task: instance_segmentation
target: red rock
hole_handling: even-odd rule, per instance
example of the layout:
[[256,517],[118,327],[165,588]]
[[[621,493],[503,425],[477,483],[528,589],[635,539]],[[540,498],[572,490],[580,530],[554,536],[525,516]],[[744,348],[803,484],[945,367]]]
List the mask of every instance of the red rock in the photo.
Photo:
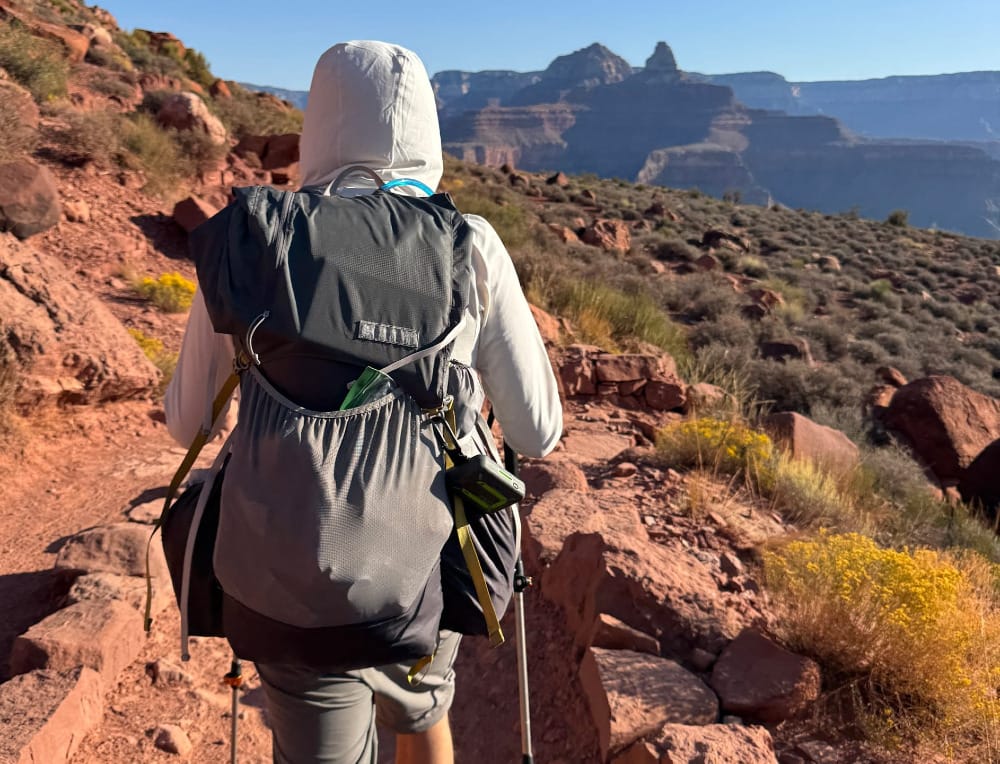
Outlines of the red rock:
[[261,156],[262,168],[266,170],[271,170],[288,167],[299,162],[299,151],[300,133],[287,133],[268,137],[264,152]]
[[560,171],[546,179],[546,183],[550,185],[556,185],[563,188],[569,185],[569,180],[565,174]]
[[550,223],[547,227],[564,243],[570,244],[573,243],[579,243],[580,239],[574,230],[560,224]]
[[514,166],[509,162],[505,162],[500,166],[500,170],[503,174],[508,175],[514,172]]
[[175,204],[173,211],[173,218],[188,234],[219,212],[219,208],[196,196],[189,196]]
[[143,92],[167,91],[180,92],[183,88],[183,83],[179,79],[155,72],[145,72],[139,75],[138,84]]
[[0,231],[9,231],[22,240],[52,227],[59,222],[61,213],[56,182],[48,169],[31,161],[23,159],[0,164]]
[[94,670],[100,674],[105,687],[128,665],[138,656],[144,641],[141,615],[131,606],[116,600],[78,602],[56,612],[33,626],[14,641],[9,658],[9,669],[12,674],[21,674],[40,669],[67,671],[81,665]]
[[639,741],[612,760],[612,764],[777,764],[771,736],[766,728],[726,724],[714,724],[699,726],[669,724],[664,726],[652,741]]
[[558,319],[545,311],[533,305],[529,305],[530,310],[544,342],[548,344],[554,345],[559,343],[561,335],[561,327]]
[[562,441],[568,455],[581,464],[592,463],[603,465],[613,460],[624,451],[634,445],[634,440],[631,436],[610,431],[604,428],[599,430],[574,428],[567,431]]
[[551,456],[545,459],[524,463],[521,467],[519,475],[526,485],[528,496],[537,498],[553,490],[563,489],[573,491],[588,492],[588,483],[585,475],[581,469],[569,459]]
[[622,220],[598,219],[593,224],[584,229],[581,239],[584,243],[599,247],[606,251],[616,251],[625,254],[631,247],[631,234],[628,225]]
[[708,724],[716,721],[718,714],[718,700],[709,688],[699,679],[673,661],[625,650],[607,650],[600,648],[588,648],[580,667],[580,681],[597,730],[603,759],[660,729],[665,723]]
[[162,126],[183,131],[201,132],[215,145],[226,144],[227,132],[221,121],[211,113],[202,98],[191,92],[173,94],[163,101],[156,116],[157,120]]
[[800,716],[819,697],[821,682],[819,666],[812,660],[787,651],[752,629],[746,629],[723,652],[713,668],[710,683],[719,696],[723,710],[749,720],[767,723],[777,723]]
[[635,464],[628,462],[621,462],[616,464],[612,472],[613,477],[629,477],[634,476],[637,472],[637,468]]
[[862,410],[876,417],[883,416],[898,388],[891,385],[876,385],[868,392],[863,403]]
[[[73,583],[66,597],[67,604],[96,600],[100,601],[117,600],[124,602],[139,612],[144,612],[147,590],[144,579],[137,576],[128,576],[104,572],[80,575]],[[153,595],[150,614],[156,616],[173,602],[173,591],[169,582],[161,579],[154,579],[152,587]]]
[[589,640],[589,646],[615,650],[626,650],[653,655],[659,655],[659,644],[655,638],[629,626],[618,619],[605,613],[600,613],[594,625],[592,634]]
[[[82,532],[68,539],[58,552],[55,568],[59,570],[73,570],[85,573],[105,572],[123,575],[145,577],[146,548],[150,533],[148,528],[139,524],[124,522],[93,528]],[[150,549],[150,571],[153,578],[169,582],[169,575],[160,543],[153,543]]]
[[185,759],[191,753],[193,746],[186,732],[180,726],[169,724],[162,724],[154,732],[154,747],[170,754],[178,755]]
[[81,289],[58,257],[43,254],[11,237],[0,234],[0,313],[4,318],[4,330],[9,341],[16,349],[22,372],[15,400],[20,409],[33,409],[44,402],[85,403],[141,396],[150,393],[157,385],[158,373],[134,340],[100,300]]
[[686,388],[686,398],[685,413],[692,413],[711,410],[718,407],[726,401],[727,393],[717,386],[706,383],[697,383]]
[[711,254],[703,254],[695,260],[695,265],[699,270],[707,272],[721,270],[722,266],[719,260]]
[[225,99],[232,99],[232,92],[227,82],[221,79],[216,79],[212,84],[209,91],[211,96],[214,98]]
[[644,388],[644,397],[647,405],[651,408],[658,411],[670,411],[684,409],[686,402],[686,387],[683,383],[676,381],[652,380]]
[[619,382],[654,379],[676,375],[676,362],[668,355],[622,354],[599,354],[592,357],[596,378],[600,382]]
[[750,291],[746,294],[749,298],[769,309],[785,304],[785,300],[780,293],[770,289],[758,288]]
[[781,412],[765,417],[762,424],[764,429],[774,442],[789,452],[796,459],[807,459],[826,469],[836,472],[847,472],[859,464],[859,449],[848,437],[838,430],[819,424],[800,414],[792,412]]
[[560,356],[557,363],[557,371],[566,396],[587,395],[594,395],[597,391],[597,383],[590,351],[587,346],[571,345]]
[[599,511],[597,504],[586,494],[576,490],[561,488],[555,488],[548,491],[532,506],[523,520],[525,562],[531,570],[539,570],[553,561],[559,554],[567,537],[583,528],[593,528]]
[[657,217],[663,217],[666,213],[666,208],[661,201],[655,201],[642,213],[646,216]]
[[709,567],[690,555],[667,549],[649,539],[629,497],[617,497],[620,507],[609,506],[609,491],[590,495],[598,498],[602,512],[596,519],[592,516],[564,539],[561,550],[541,577],[541,593],[549,600],[562,607],[569,627],[578,645],[585,643],[599,614],[605,613],[658,640],[664,656],[683,660],[695,646],[718,653],[740,629],[740,617],[723,599]]
[[17,117],[17,121],[21,130],[30,131],[35,131],[39,127],[40,112],[29,91],[13,82],[14,81],[0,79],[0,97],[6,109],[12,110]]
[[103,717],[103,700],[100,676],[94,670],[78,665],[68,671],[41,670],[19,675],[0,685],[0,718],[3,724],[3,733],[0,737],[0,762],[15,764],[53,764],[70,761],[81,741],[89,731],[99,725]]
[[979,508],[984,511],[992,527],[996,527],[995,521],[1000,509],[1000,440],[996,440],[983,450],[964,472],[958,487],[962,500]]
[[617,383],[619,394],[625,396],[634,396],[640,393],[647,383],[647,380],[641,379]]
[[1000,438],[1000,401],[973,390],[952,377],[932,376],[914,381],[897,390],[883,418],[886,427],[904,438],[910,445],[919,459],[943,482],[959,481],[964,471],[989,444]]
[[714,229],[704,232],[702,240],[702,246],[715,249],[722,247],[728,248],[740,252],[750,252],[750,242],[746,239],[724,231]]
[[876,374],[884,384],[899,388],[909,383],[906,378],[897,368],[886,366],[877,369]]

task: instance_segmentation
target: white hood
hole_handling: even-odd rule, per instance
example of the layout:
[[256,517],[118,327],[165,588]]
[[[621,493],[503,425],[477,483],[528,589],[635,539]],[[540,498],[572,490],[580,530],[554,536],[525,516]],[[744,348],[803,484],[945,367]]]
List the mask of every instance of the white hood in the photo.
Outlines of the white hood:
[[[411,177],[436,190],[443,168],[440,132],[434,94],[424,66],[418,56],[405,48],[377,41],[352,41],[335,45],[323,54],[316,65],[309,93],[300,145],[300,167],[304,187],[330,183],[345,167],[355,164],[365,165],[376,171],[384,181]],[[350,186],[357,186],[362,180],[353,177]]]

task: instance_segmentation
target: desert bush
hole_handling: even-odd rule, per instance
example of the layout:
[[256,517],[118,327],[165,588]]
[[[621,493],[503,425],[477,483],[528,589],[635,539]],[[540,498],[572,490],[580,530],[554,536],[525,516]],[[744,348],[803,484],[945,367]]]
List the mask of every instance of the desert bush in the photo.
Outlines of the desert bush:
[[689,322],[708,321],[718,321],[723,317],[738,314],[740,299],[730,284],[710,274],[695,274],[666,283],[663,288],[663,298],[665,303],[672,312],[679,314]]
[[532,236],[529,222],[522,207],[516,204],[508,203],[501,205],[489,197],[475,191],[462,189],[455,193],[456,204],[463,213],[479,215],[491,224],[508,249],[517,249],[531,240]]
[[702,417],[669,424],[658,432],[656,440],[657,458],[668,466],[686,469],[696,468],[714,473],[744,478],[754,482],[762,470],[769,471],[774,455],[773,446],[768,436],[753,429],[738,418],[722,419],[711,417]]
[[698,256],[698,252],[690,245],[686,242],[678,238],[672,238],[661,242],[654,247],[651,254],[658,259],[668,261],[693,262]]
[[900,209],[891,211],[885,220],[887,224],[897,227],[906,227],[908,224],[908,211]]
[[139,295],[148,300],[161,310],[170,313],[184,312],[190,308],[195,291],[196,285],[175,271],[159,276],[158,278],[146,277],[135,283],[135,288]]
[[859,534],[834,535],[822,533],[814,540],[794,542],[764,554],[765,581],[783,615],[778,621],[782,639],[793,650],[810,655],[822,663],[826,686],[848,690],[870,722],[869,728],[894,736],[919,734],[926,738],[965,738],[972,744],[995,739],[999,708],[995,687],[1000,668],[1000,618],[996,606],[996,571],[977,555],[954,556],[925,549],[898,551],[879,547],[873,540]]
[[837,478],[811,460],[795,459],[786,454],[781,455],[759,472],[758,484],[760,490],[771,502],[773,507],[788,521],[807,528],[834,528],[844,530],[863,530],[871,528],[870,521],[852,495],[843,490]]
[[0,95],[0,162],[6,161],[31,152],[37,144],[37,132],[23,123],[20,113],[13,100]]
[[685,334],[653,300],[648,294],[637,290],[624,291],[605,284],[592,281],[575,279],[557,286],[549,300],[550,306],[570,319],[577,328],[591,341],[601,344],[611,343],[616,346],[637,340],[658,346],[677,358],[683,358],[688,352]]
[[68,67],[59,47],[53,42],[32,36],[17,23],[0,24],[0,67],[6,70],[12,78],[31,92],[36,101],[41,103],[65,96],[67,89]]
[[228,132],[238,140],[248,135],[264,135],[302,132],[303,114],[299,109],[279,107],[270,99],[260,97],[255,93],[234,84],[231,88],[232,98],[211,99],[209,106],[218,116],[224,124]]
[[160,372],[161,376],[157,390],[160,395],[164,393],[174,373],[178,358],[178,354],[167,350],[160,339],[145,335],[140,329],[130,328],[129,333],[136,341],[146,356]]
[[78,112],[69,107],[58,112],[62,125],[51,130],[49,136],[59,150],[64,161],[74,164],[81,164],[92,162],[99,167],[108,168],[117,161],[121,152],[122,116],[108,111]]
[[178,143],[170,133],[162,128],[148,114],[136,113],[122,124],[123,129],[121,137],[123,152],[122,161],[126,166],[144,173],[146,181],[145,190],[153,195],[166,197],[178,194],[178,186],[184,178],[193,174],[195,168],[192,162],[184,156]]

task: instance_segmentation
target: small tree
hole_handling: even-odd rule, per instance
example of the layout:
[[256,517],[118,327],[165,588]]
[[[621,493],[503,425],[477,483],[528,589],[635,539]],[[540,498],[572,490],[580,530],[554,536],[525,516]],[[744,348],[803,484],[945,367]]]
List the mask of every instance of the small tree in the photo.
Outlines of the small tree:
[[886,221],[889,225],[900,227],[906,227],[908,224],[908,211],[902,209],[898,209],[893,211],[887,216]]

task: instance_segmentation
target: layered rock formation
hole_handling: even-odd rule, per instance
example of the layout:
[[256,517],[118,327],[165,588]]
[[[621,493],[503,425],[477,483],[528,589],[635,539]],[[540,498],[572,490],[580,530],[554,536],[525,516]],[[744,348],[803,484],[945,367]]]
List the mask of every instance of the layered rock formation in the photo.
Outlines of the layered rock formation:
[[[883,218],[896,208],[907,209],[914,224],[940,227],[983,236],[997,236],[997,228],[989,222],[1000,205],[1000,161],[975,144],[868,140],[846,129],[835,119],[800,107],[800,93],[778,75],[767,73],[711,78],[681,72],[669,47],[661,42],[642,69],[634,69],[608,49],[597,44],[557,59],[542,73],[487,72],[476,74],[450,72],[435,77],[446,151],[464,159],[494,165],[511,163],[528,170],[552,169],[634,179],[639,182],[680,187],[696,187],[715,196],[736,192],[746,201],[839,212],[854,208],[867,217]],[[768,110],[751,108],[737,99],[734,88]]]

